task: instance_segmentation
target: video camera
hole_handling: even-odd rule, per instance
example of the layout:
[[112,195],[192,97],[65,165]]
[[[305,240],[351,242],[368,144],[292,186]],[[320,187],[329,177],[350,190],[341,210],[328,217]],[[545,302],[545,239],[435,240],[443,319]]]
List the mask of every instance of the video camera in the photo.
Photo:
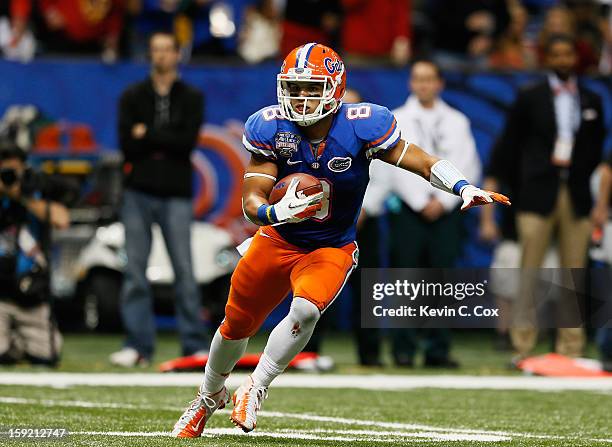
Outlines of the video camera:
[[20,181],[21,187],[21,194],[24,196],[29,197],[33,195],[38,191],[42,192],[48,189],[47,180],[45,175],[35,171],[31,168],[27,168],[21,176],[17,172],[15,169],[9,168],[0,168],[0,181],[7,187],[13,186],[16,182]]
[[[9,187],[13,186],[16,182],[20,182],[20,191],[22,196],[27,197],[38,195],[42,198],[56,201],[67,205],[74,203],[78,200],[78,188],[70,182],[57,176],[50,175],[40,172],[27,165],[21,176],[14,168],[8,167],[4,167],[0,168],[0,181],[4,186]],[[5,160],[11,158],[19,158],[22,162],[26,163],[27,159],[26,153],[17,146],[10,146],[0,147],[0,160]]]

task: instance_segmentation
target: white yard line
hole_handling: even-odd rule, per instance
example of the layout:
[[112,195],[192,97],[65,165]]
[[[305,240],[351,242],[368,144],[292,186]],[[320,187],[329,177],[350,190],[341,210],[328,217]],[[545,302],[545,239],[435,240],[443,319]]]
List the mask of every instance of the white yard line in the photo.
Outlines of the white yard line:
[[[293,419],[308,421],[323,422],[352,426],[377,427],[395,431],[369,430],[347,430],[325,429],[291,430],[282,429],[277,432],[264,432],[258,431],[248,435],[261,436],[284,437],[291,438],[298,433],[302,433],[306,436],[316,436],[312,433],[327,434],[344,434],[400,437],[407,438],[426,438],[430,440],[447,441],[470,441],[493,442],[510,440],[514,437],[539,439],[567,440],[572,438],[564,436],[544,435],[526,433],[440,427],[425,425],[334,417],[310,414],[277,412],[273,411],[259,411],[261,417]],[[123,404],[108,402],[97,402],[43,399],[31,399],[15,397],[0,397],[0,403],[38,405],[65,407],[92,408],[127,409],[131,410],[172,411],[178,414],[183,409],[178,406],[143,405]],[[72,432],[76,434],[94,434],[122,436],[158,436],[169,435],[165,432]],[[207,436],[215,436],[221,434],[243,434],[239,429],[210,429],[205,432]],[[588,440],[595,443],[612,444],[612,439],[593,438]],[[354,441],[358,440],[373,441],[378,439],[350,438],[342,439],[335,437],[337,441]],[[322,438],[314,437],[304,437],[299,439],[333,439],[329,435]],[[220,414],[230,414],[230,409],[216,411]],[[383,440],[380,442],[391,442]]]
[[365,430],[356,430],[313,429],[309,430],[286,430],[295,433],[301,433],[306,431],[310,433],[323,434],[336,434],[359,435],[377,437],[416,438],[420,438],[440,440],[451,441],[471,441],[490,442],[511,441],[512,437],[505,435],[505,436],[486,434],[465,434],[461,432],[451,433],[444,433],[427,431],[423,432],[387,431]]
[[[612,377],[600,378],[562,378],[519,376],[474,376],[452,375],[417,376],[387,375],[283,374],[274,381],[274,388],[322,388],[384,390],[405,390],[423,388],[454,389],[528,390],[543,391],[585,390],[601,392],[612,391]],[[36,373],[10,372],[12,373],[0,373],[0,385],[18,385],[59,387],[78,386],[136,386],[159,387],[182,386],[199,386],[203,377],[203,373],[169,373],[163,374],[149,373]],[[244,373],[230,375],[227,386],[238,387],[245,378]]]
[[0,403],[11,404],[42,405],[51,407],[66,407],[89,408],[127,409],[130,410],[156,410],[175,411],[179,412],[183,409],[178,406],[149,406],[128,404],[107,402],[93,402],[73,400],[34,399],[15,397],[6,397],[0,396]]
[[[411,442],[428,442],[442,440],[431,437],[424,439],[411,439],[411,433],[406,433],[406,436],[391,438],[352,436],[336,436],[312,434],[307,432],[272,432],[258,431],[247,434],[238,429],[212,428],[214,429],[207,429],[202,435],[203,438],[215,438],[227,435],[251,437],[267,437],[279,439],[295,439],[325,441],[353,442],[386,443],[394,443],[401,440],[410,438]],[[138,437],[170,437],[170,432],[94,432],[82,431],[80,432],[72,432],[69,434],[80,435],[111,436]],[[469,439],[475,441],[479,439]]]

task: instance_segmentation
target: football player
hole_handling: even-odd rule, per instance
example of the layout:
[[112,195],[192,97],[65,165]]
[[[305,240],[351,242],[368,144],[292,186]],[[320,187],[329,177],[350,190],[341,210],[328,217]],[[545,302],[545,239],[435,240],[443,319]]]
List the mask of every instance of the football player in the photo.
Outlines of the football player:
[[[271,311],[292,291],[293,299],[289,313],[272,331],[257,367],[233,395],[234,407],[231,416],[232,422],[246,432],[255,429],[258,411],[267,395],[270,384],[307,343],[319,318],[339,294],[357,263],[358,249],[355,240],[356,225],[368,180],[369,162],[376,158],[420,175],[437,188],[462,197],[462,210],[496,201],[509,204],[507,197],[472,186],[450,162],[431,156],[409,141],[410,136],[402,138],[394,117],[387,108],[369,103],[343,105],[342,100],[346,86],[346,71],[342,60],[335,51],[321,44],[308,43],[293,50],[286,58],[277,77],[278,105],[265,108],[252,115],[246,124],[242,143],[252,156],[244,177],[243,210],[246,218],[261,226],[257,233],[238,248],[243,256],[233,274],[224,320],[213,338],[203,380],[197,396],[175,425],[173,435],[179,437],[198,437],[214,411],[225,406],[230,397],[224,382],[246,349],[249,338],[254,335]],[[269,205],[268,197],[277,180],[293,173],[306,173],[319,178],[324,191],[312,196],[296,195],[297,181],[292,181],[279,203]]]

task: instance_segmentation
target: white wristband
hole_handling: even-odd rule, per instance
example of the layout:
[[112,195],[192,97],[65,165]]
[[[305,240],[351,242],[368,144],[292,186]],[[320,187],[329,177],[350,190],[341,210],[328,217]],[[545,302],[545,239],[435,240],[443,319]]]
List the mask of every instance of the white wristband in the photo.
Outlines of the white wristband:
[[431,170],[430,183],[435,187],[449,193],[454,194],[453,188],[458,182],[463,181],[468,183],[465,177],[452,163],[447,160],[441,159],[432,166]]

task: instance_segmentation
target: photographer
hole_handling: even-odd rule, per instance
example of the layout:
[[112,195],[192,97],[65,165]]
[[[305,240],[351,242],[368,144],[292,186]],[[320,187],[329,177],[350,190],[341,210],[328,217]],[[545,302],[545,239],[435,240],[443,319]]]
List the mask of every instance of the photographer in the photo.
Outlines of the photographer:
[[55,326],[51,317],[51,308],[48,301],[49,287],[48,262],[44,255],[43,244],[46,224],[62,229],[69,227],[69,212],[63,205],[40,198],[41,194],[35,190],[35,176],[27,169],[25,152],[14,146],[0,147],[0,364],[9,364],[24,360],[37,364],[54,366],[58,363],[61,346],[61,336]]

